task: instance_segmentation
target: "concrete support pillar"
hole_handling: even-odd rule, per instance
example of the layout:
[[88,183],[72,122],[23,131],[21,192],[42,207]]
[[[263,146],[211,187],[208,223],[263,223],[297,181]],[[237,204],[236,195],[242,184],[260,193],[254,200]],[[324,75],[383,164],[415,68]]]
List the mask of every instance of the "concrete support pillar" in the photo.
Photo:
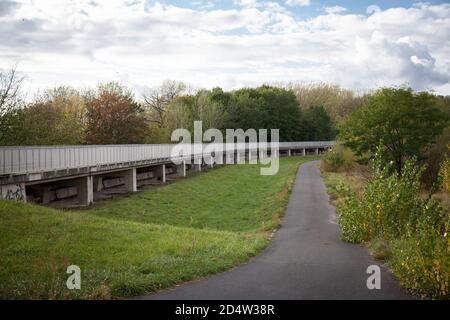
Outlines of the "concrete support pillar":
[[124,175],[124,181],[128,192],[137,192],[137,185],[136,168],[132,168],[132,169],[127,170]]
[[240,163],[245,162],[245,152],[237,152],[237,154],[236,163]]
[[275,149],[272,149],[271,152],[271,157],[275,158],[279,157],[279,150]]
[[211,156],[205,156],[203,162],[204,164],[210,168],[213,168],[214,166],[214,158]]
[[83,205],[87,206],[93,203],[93,177],[91,176],[86,176],[88,177],[84,177],[77,179],[76,183],[77,191],[77,197],[80,204]]
[[223,155],[223,164],[227,164],[228,162],[228,153],[224,152]]
[[227,152],[225,155],[225,163],[228,164],[234,164],[235,162],[235,153],[233,152]]
[[154,175],[157,179],[163,183],[167,182],[166,181],[166,175],[165,164],[164,164],[157,166],[154,170]]
[[51,202],[53,197],[52,196],[51,185],[44,185],[42,188],[42,204],[47,204]]
[[305,156],[306,156],[306,149],[302,149],[302,155]]
[[94,178],[98,179],[96,181],[96,183],[94,183],[95,191],[99,192],[99,191],[103,190],[103,178],[102,176],[98,176]]
[[248,154],[248,160],[250,164],[256,164],[258,159],[258,152],[256,152],[252,150],[250,150]]
[[186,164],[184,160],[182,163],[176,166],[176,171],[177,175],[182,177],[186,177]]
[[193,170],[196,172],[198,172],[202,171],[202,159],[195,159],[192,165],[193,166]]
[[316,148],[315,150],[315,154],[318,155],[319,153],[319,148]]
[[290,148],[288,151],[288,156],[291,156],[292,154]]

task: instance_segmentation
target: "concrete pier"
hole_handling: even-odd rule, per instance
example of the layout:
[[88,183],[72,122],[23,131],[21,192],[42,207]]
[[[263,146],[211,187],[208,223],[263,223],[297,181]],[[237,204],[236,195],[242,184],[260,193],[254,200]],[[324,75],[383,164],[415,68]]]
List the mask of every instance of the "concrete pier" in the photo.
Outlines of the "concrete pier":
[[155,167],[153,171],[154,173],[155,178],[162,183],[166,183],[166,168],[165,164],[163,164]]
[[178,154],[175,162],[170,152],[175,145],[118,145],[96,146],[62,146],[0,147],[0,199],[37,202],[47,205],[60,200],[71,199],[70,204],[90,205],[95,199],[103,199],[119,193],[136,192],[141,185],[158,183],[166,183],[168,174],[184,177],[191,171],[199,172],[208,169],[214,168],[215,164],[257,163],[258,159],[270,157],[289,156],[300,153],[305,156],[307,152],[317,154],[330,148],[335,144],[331,141],[317,142],[281,142],[274,145],[266,142],[251,146],[244,144],[223,145],[220,153],[193,148],[186,154]]
[[181,164],[177,165],[176,166],[176,174],[181,177],[186,177],[186,164],[184,160]]
[[87,206],[93,203],[94,199],[93,198],[93,177],[91,176],[85,176],[87,177],[82,177],[77,180],[76,183],[77,193],[77,197],[79,204],[83,206]]

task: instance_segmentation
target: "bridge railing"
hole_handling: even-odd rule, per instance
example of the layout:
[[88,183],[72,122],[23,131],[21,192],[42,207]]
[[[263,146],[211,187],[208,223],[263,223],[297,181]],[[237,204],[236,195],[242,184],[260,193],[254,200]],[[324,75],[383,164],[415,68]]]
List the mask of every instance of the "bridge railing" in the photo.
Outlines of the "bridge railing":
[[[94,166],[121,163],[144,161],[148,160],[163,161],[171,160],[172,150],[178,144],[160,144],[146,145],[97,145],[63,146],[35,146],[13,147],[0,147],[0,174],[23,174],[37,172]],[[332,146],[334,142],[328,141],[319,141],[315,142],[291,142],[269,143],[255,143],[215,144],[216,149],[228,152],[234,151],[240,151],[277,148],[283,149],[304,148],[323,148]],[[185,146],[185,151],[180,157],[200,156],[207,150],[212,151],[211,144],[205,143],[201,145],[191,144]]]

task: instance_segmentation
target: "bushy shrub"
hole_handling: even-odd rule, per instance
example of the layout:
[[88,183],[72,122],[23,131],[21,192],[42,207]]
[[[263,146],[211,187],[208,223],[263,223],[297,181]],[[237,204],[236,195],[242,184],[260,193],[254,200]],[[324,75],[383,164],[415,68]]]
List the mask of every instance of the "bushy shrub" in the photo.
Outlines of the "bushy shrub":
[[416,233],[392,242],[391,247],[392,256],[390,264],[394,272],[404,286],[419,295],[435,298],[450,298],[450,293],[449,289],[450,281],[450,240],[449,236],[450,230],[450,226],[447,221],[446,227],[447,231],[442,234],[438,232],[433,232],[424,224]]
[[436,201],[430,198],[424,200],[419,197],[421,187],[420,178],[424,167],[419,167],[414,159],[409,160],[405,164],[401,178],[392,173],[391,165],[381,166],[380,158],[376,157],[373,163],[373,176],[369,181],[360,200],[354,193],[347,191],[346,200],[340,210],[340,221],[342,228],[342,235],[345,240],[352,242],[364,242],[376,236],[387,238],[395,238],[415,231],[419,221],[425,219],[430,223],[430,227],[439,224],[441,220],[441,209]]
[[384,239],[390,246],[390,263],[395,273],[406,287],[422,295],[440,298],[445,298],[449,296],[450,258],[450,219],[448,213],[444,212],[437,201],[430,197],[424,199],[419,196],[421,189],[421,178],[424,168],[417,165],[417,161],[413,158],[405,163],[401,177],[391,173],[392,169],[390,165],[381,166],[380,156],[376,156],[373,165],[373,176],[369,181],[362,195],[358,196],[347,188],[342,189],[345,201],[339,208],[339,222],[341,226],[343,240],[354,243],[363,243],[375,239]]
[[347,171],[351,169],[355,161],[353,152],[349,149],[339,144],[337,144],[330,150],[326,152],[324,157],[323,157],[321,165],[323,170],[330,172],[334,172]]
[[369,240],[370,232],[370,226],[366,218],[366,214],[364,209],[361,205],[361,202],[354,191],[348,188],[344,187],[342,189],[342,194],[344,194],[344,200],[342,204],[339,208],[339,216],[338,220],[341,227],[341,236],[343,240],[353,243],[362,243]]

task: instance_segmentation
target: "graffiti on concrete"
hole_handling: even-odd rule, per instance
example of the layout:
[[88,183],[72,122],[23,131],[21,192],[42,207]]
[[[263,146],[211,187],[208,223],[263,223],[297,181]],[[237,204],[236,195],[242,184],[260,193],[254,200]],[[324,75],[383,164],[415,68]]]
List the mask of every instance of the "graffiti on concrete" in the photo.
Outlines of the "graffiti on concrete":
[[12,185],[2,186],[2,190],[1,194],[3,199],[10,200],[23,201],[25,198],[25,190],[23,186],[19,184],[16,184]]

